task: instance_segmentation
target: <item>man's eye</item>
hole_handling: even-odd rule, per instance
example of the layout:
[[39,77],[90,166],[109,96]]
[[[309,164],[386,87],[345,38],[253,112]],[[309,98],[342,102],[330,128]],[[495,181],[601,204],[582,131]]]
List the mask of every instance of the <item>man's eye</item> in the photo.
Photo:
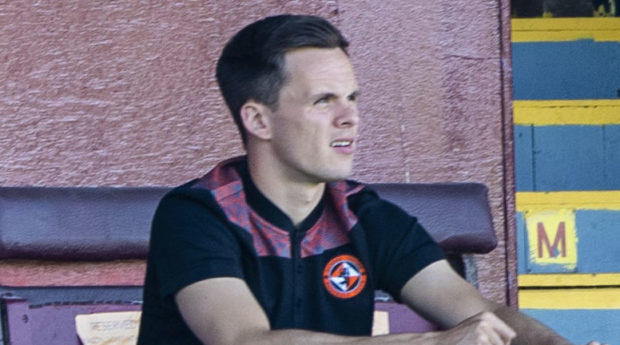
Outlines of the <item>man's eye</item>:
[[329,96],[325,96],[323,97],[322,97],[315,101],[315,104],[322,104],[327,103],[330,99],[330,97]]

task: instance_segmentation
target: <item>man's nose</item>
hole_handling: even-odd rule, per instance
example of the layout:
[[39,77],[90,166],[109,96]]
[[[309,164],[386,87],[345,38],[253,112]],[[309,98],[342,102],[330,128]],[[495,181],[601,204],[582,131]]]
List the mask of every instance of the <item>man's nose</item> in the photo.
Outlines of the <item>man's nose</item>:
[[341,105],[336,116],[335,121],[335,125],[338,127],[352,127],[358,125],[359,119],[359,115],[358,111],[357,104],[353,102],[348,102]]

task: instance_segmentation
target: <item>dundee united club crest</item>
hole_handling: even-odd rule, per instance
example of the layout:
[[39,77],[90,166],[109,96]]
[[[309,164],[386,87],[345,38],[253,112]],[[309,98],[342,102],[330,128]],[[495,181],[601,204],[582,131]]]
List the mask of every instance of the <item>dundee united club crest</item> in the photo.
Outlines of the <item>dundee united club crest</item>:
[[324,285],[329,292],[336,297],[341,298],[352,298],[359,294],[363,289],[366,283],[367,276],[365,268],[356,257],[349,255],[341,255],[330,260],[323,270],[323,281]]

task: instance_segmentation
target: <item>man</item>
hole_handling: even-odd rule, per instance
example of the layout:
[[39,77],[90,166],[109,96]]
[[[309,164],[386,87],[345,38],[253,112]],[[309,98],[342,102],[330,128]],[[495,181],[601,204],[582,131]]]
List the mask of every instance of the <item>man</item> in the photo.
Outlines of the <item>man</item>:
[[[359,120],[357,106],[359,90],[346,50],[348,43],[330,23],[317,17],[285,15],[267,18],[245,27],[227,44],[217,65],[218,82],[241,134],[248,155],[223,162],[205,176],[175,189],[162,200],[153,222],[139,344],[364,344],[570,344],[547,328],[517,312],[484,299],[478,291],[453,272],[440,249],[415,220],[395,206],[379,199],[373,191],[347,179],[351,172]],[[375,289],[382,289],[447,330],[433,333],[370,336]]]

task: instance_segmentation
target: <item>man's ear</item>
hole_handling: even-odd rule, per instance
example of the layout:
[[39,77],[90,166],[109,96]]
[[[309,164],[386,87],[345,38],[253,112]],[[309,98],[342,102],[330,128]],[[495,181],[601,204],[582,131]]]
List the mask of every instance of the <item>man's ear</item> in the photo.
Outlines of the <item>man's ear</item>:
[[272,112],[268,107],[261,103],[250,100],[243,105],[240,110],[241,119],[248,135],[252,135],[260,139],[265,140],[271,139],[271,120]]

